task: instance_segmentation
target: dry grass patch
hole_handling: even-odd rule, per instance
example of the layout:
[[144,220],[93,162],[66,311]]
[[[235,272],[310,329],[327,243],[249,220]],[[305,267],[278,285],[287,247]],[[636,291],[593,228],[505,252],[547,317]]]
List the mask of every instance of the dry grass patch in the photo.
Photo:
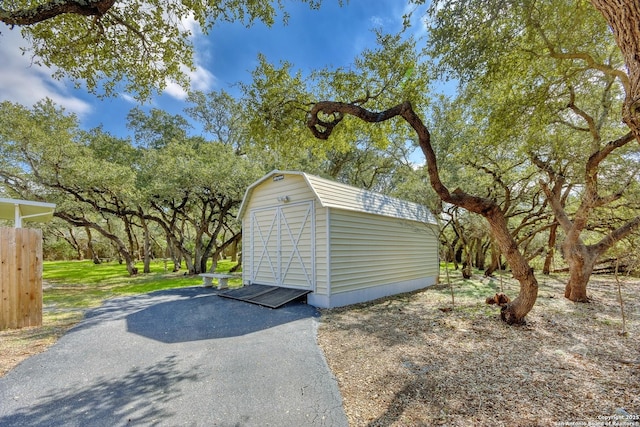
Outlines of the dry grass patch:
[[50,311],[43,314],[43,326],[29,327],[18,329],[11,329],[0,331],[0,378],[18,364],[27,358],[43,351],[53,344],[69,329],[82,319],[83,313],[80,309],[66,312],[54,312]]
[[[627,318],[627,336],[619,335],[622,325],[615,281],[612,277],[594,277],[590,285],[591,304],[575,304],[563,298],[564,281],[560,278],[542,278],[538,300],[524,327],[509,327],[498,320],[498,308],[484,304],[484,298],[499,290],[498,282],[483,279],[455,282],[456,305],[452,311],[441,311],[452,306],[448,286],[438,285],[424,291],[344,308],[324,311],[319,332],[319,342],[339,383],[348,419],[351,426],[542,426],[573,422],[605,423],[605,417],[618,415],[618,421],[640,426],[640,303],[640,280],[625,279],[622,290]],[[517,284],[504,282],[506,294],[517,296]]]

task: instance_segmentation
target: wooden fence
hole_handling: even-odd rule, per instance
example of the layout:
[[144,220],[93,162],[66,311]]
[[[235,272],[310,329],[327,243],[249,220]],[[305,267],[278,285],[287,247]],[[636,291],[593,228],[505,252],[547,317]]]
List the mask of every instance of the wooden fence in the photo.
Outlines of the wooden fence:
[[42,231],[37,229],[0,227],[0,330],[33,326],[42,325]]

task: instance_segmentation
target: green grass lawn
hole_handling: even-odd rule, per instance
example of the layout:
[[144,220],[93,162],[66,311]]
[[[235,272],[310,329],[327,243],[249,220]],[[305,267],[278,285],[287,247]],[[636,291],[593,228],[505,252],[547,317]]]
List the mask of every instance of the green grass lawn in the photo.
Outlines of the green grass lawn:
[[[103,300],[115,297],[146,293],[158,290],[201,285],[203,280],[198,276],[186,275],[182,272],[170,272],[171,263],[166,264],[161,259],[151,263],[151,273],[129,276],[125,266],[116,262],[109,262],[96,265],[91,260],[85,261],[52,261],[44,262],[43,269],[43,277],[45,284],[43,294],[43,300],[45,311],[56,312],[90,308],[100,305]],[[219,262],[216,271],[221,272],[228,272],[235,264],[230,261],[224,260]],[[230,285],[240,285],[240,279],[230,279]],[[136,266],[142,271],[142,263]]]

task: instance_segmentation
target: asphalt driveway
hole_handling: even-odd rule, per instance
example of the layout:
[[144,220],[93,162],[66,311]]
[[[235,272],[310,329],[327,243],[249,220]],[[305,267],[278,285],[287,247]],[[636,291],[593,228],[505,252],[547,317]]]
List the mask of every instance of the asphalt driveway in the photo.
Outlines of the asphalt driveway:
[[85,319],[45,352],[29,358],[0,379],[0,426],[122,426],[126,425],[191,426],[347,426],[337,385],[316,342],[319,312],[313,307],[300,303],[292,303],[275,310],[216,296],[214,291],[208,288],[192,287],[111,300],[103,306],[88,313]]

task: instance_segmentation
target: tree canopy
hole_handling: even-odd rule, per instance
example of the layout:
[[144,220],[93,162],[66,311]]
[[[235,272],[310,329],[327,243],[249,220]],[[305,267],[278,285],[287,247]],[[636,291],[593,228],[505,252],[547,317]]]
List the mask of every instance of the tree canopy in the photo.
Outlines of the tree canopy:
[[[80,130],[75,116],[68,114],[50,101],[44,101],[30,109],[8,102],[0,103],[0,148],[3,158],[0,168],[0,178],[4,187],[13,195],[22,198],[57,202],[55,216],[76,227],[92,230],[107,239],[115,249],[118,257],[125,261],[130,274],[138,273],[134,265],[139,253],[173,259],[177,269],[184,263],[189,274],[207,271],[207,262],[240,239],[241,231],[235,216],[246,187],[264,173],[259,163],[237,155],[232,148],[222,143],[175,132],[176,117],[153,112],[148,116],[136,110],[133,121],[141,139],[137,142],[115,138],[98,128],[87,132]],[[146,144],[148,134],[163,143]],[[153,239],[156,248],[149,247]]]
[[[27,50],[35,63],[55,68],[54,78],[71,78],[78,86],[84,83],[90,92],[106,96],[114,96],[124,91],[133,94],[140,100],[148,100],[153,93],[161,92],[169,82],[175,82],[187,90],[189,86],[188,72],[195,70],[194,53],[194,39],[200,31],[205,34],[219,21],[240,22],[248,26],[259,20],[270,27],[281,13],[285,22],[287,18],[282,1],[246,0],[233,0],[197,2],[154,0],[127,1],[115,0],[49,0],[33,1],[21,0],[0,3],[0,21],[12,28],[18,26],[29,45]],[[315,0],[299,0],[316,9],[321,2]]]

